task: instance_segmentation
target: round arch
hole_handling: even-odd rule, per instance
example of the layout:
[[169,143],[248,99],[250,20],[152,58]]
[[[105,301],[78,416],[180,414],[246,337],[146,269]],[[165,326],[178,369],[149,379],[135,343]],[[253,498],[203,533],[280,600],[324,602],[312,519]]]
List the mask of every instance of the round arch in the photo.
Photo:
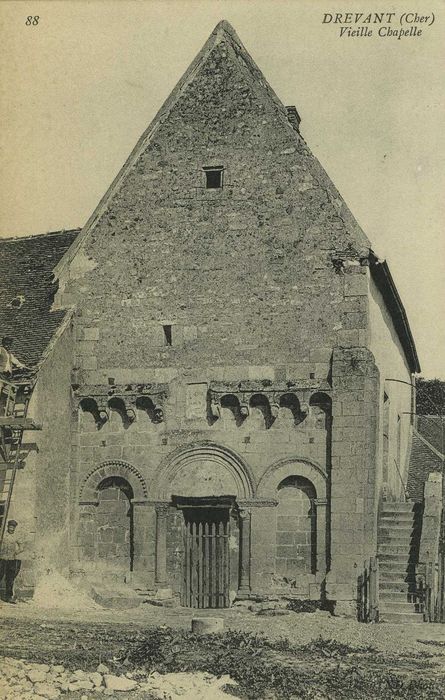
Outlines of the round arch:
[[300,476],[306,478],[313,484],[316,491],[317,499],[326,499],[327,491],[326,485],[327,481],[327,474],[318,464],[303,458],[296,457],[282,460],[269,466],[259,481],[257,493],[257,497],[262,498],[274,498],[278,487],[281,482],[287,478],[293,476]]
[[[227,484],[231,491],[235,491],[234,495],[240,499],[249,499],[253,498],[255,490],[254,478],[248,465],[242,458],[229,448],[211,442],[193,443],[185,448],[180,448],[167,457],[160,469],[156,490],[157,496],[160,500],[169,500],[175,489],[175,484],[185,484],[187,477],[192,491],[198,491],[198,487],[203,485],[198,483],[197,474],[220,474],[220,483]],[[190,495],[188,494],[174,494],[178,495]]]
[[80,490],[79,501],[80,505],[85,504],[94,504],[98,503],[98,488],[102,481],[111,477],[121,477],[129,483],[133,491],[135,501],[148,498],[148,490],[144,479],[138,470],[132,465],[121,460],[111,460],[102,463],[88,474],[83,482]]

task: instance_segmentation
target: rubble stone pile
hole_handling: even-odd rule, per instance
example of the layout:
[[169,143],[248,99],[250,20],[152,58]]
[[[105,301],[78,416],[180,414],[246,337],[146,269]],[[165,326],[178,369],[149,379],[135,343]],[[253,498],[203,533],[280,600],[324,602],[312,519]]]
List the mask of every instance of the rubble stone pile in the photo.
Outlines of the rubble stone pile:
[[141,671],[119,675],[112,674],[106,665],[100,663],[95,672],[85,671],[81,669],[69,670],[62,665],[37,664],[3,656],[0,660],[0,700],[54,700],[73,697],[83,700],[93,700],[102,696],[121,698],[149,698],[153,700],[204,700],[227,700],[230,696],[222,690],[223,686],[235,683],[229,676],[217,677],[205,673],[171,673],[163,675],[156,672],[148,674]]

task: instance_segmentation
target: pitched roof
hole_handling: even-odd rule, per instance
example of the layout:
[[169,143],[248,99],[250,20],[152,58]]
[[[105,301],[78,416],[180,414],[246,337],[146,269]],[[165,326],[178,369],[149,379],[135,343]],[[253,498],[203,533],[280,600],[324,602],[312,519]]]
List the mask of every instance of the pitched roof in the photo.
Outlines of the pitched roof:
[[418,415],[416,418],[416,427],[419,434],[426,440],[440,453],[445,456],[445,415]]
[[[226,20],[222,20],[217,25],[203,46],[176,85],[136,144],[123,166],[100,201],[83,228],[76,242],[62,259],[55,269],[55,274],[58,279],[65,267],[69,265],[106,209],[111,199],[119,190],[125,178],[141,154],[145,150],[180,98],[189,85],[195,78],[201,68],[217,44],[222,41],[227,41],[239,59],[248,69],[255,79],[255,83],[268,97],[275,105],[289,131],[295,139],[301,139],[301,135],[293,126],[290,121],[287,109],[276,94],[251,56],[242,43],[233,27]],[[341,204],[341,216],[354,236],[359,245],[364,248],[370,248],[370,242],[364,233],[316,158],[312,155],[313,160],[317,167],[320,179],[329,185],[331,189],[337,193]]]
[[32,236],[0,239],[0,336],[10,336],[14,338],[13,353],[20,360],[29,365],[35,365],[41,360],[49,343],[68,312],[61,310],[52,312],[51,307],[56,287],[53,274],[53,269],[79,233],[77,229]]
[[409,466],[408,472],[407,487],[410,499],[420,503],[423,500],[424,486],[431,472],[442,472],[444,463],[444,457],[426,440],[414,429],[413,434]]

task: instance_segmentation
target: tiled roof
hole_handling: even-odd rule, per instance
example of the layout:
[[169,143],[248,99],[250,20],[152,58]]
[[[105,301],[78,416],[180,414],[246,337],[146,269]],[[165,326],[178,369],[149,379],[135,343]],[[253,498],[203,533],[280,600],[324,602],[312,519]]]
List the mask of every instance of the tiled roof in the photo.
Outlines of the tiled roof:
[[66,311],[50,311],[56,287],[53,280],[53,269],[79,233],[78,229],[32,236],[0,239],[0,336],[10,336],[14,338],[12,352],[20,361],[32,366],[40,361],[51,339],[65,317]]
[[414,430],[413,435],[407,483],[407,488],[410,498],[418,503],[423,500],[424,486],[431,472],[441,472],[443,468],[443,459],[439,453],[418,432]]
[[418,415],[416,418],[416,424],[417,430],[421,436],[427,440],[432,446],[442,454],[445,455],[445,416],[441,415]]

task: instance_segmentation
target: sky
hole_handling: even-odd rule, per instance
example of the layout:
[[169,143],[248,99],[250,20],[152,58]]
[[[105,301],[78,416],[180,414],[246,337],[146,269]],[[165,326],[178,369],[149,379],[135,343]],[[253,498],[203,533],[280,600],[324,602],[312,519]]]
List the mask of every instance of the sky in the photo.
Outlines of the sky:
[[[220,19],[228,19],[284,104],[295,104],[302,118],[301,133],[343,196],[379,256],[387,259],[408,315],[418,352],[423,376],[445,378],[445,327],[443,310],[445,297],[445,136],[444,121],[445,99],[445,4],[443,0],[396,2],[385,0],[273,0],[231,1],[207,0],[119,1],[0,2],[1,61],[0,66],[0,236],[18,236],[83,226],[148,124]],[[430,19],[403,26],[414,26],[423,34],[401,38],[377,36],[378,25],[368,24],[373,36],[344,36],[333,22],[322,22],[326,13],[394,12],[390,29],[400,30],[400,16],[409,11]],[[26,25],[28,16],[39,16],[37,24]]]

